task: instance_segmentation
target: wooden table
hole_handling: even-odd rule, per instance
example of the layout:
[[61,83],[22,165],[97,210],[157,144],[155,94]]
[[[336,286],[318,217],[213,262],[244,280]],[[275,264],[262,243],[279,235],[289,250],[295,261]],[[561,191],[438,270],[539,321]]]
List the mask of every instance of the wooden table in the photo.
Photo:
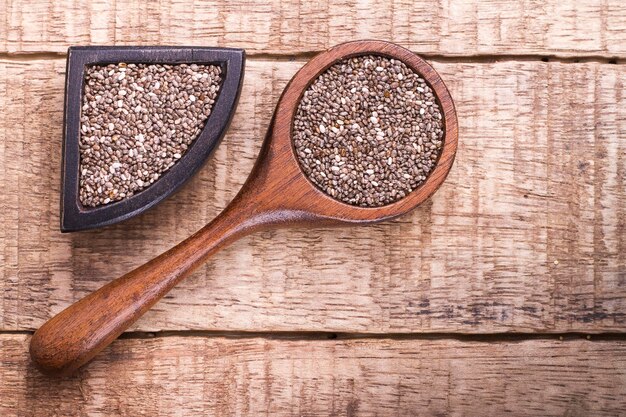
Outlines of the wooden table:
[[[304,415],[391,416],[434,415],[617,415],[626,411],[626,7],[622,0],[549,0],[542,2],[489,0],[317,2],[293,0],[263,2],[168,0],[157,2],[55,1],[3,0],[0,11],[0,415]],[[339,42],[363,38],[393,40],[425,56],[442,75],[456,101],[460,126],[460,148],[449,180],[429,202],[400,220],[363,228],[282,230],[254,235],[220,253],[174,291],[76,377],[59,380],[42,376],[29,362],[27,350],[31,332],[69,304],[174,245],[213,218],[233,198],[252,167],[278,97],[290,77],[314,53]],[[246,48],[248,55],[245,84],[232,128],[210,163],[183,190],[158,207],[131,221],[101,230],[71,234],[59,233],[59,183],[65,54],[69,44],[219,45]]]

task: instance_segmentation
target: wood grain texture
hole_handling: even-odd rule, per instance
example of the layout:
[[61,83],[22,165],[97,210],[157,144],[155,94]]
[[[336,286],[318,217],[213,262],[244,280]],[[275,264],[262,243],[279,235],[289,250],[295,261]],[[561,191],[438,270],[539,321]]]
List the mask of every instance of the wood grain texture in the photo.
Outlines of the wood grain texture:
[[[361,228],[270,231],[247,237],[222,252],[157,304],[134,328],[145,330],[175,329],[286,330],[317,330],[363,332],[582,332],[624,331],[626,322],[626,98],[623,94],[626,76],[622,65],[515,62],[484,64],[434,62],[456,101],[460,130],[460,144],[454,168],[441,190],[420,209],[396,221]],[[182,191],[154,210],[128,222],[102,230],[69,235],[58,233],[59,176],[62,116],[64,59],[18,62],[0,61],[4,71],[0,79],[0,127],[7,137],[0,145],[0,200],[2,264],[0,268],[0,328],[6,330],[34,329],[71,303],[176,244],[211,220],[234,196],[251,170],[280,92],[302,62],[249,61],[240,104],[229,133],[211,161]]]
[[257,338],[175,337],[119,340],[74,379],[48,379],[32,367],[26,353],[29,336],[0,334],[0,414],[25,416],[134,415],[298,416],[461,415],[614,416],[626,410],[626,343],[616,341],[597,342],[584,340],[532,340],[494,343],[447,340],[403,340],[381,339],[341,340],[294,340]]
[[118,1],[108,2],[99,0],[44,2],[29,0],[3,0],[0,13],[0,50],[7,52],[65,52],[69,45],[86,44],[102,45],[115,44],[220,46],[245,48],[248,53],[294,54],[320,50],[345,41],[373,38],[394,41],[423,54],[462,56],[504,54],[578,56],[626,57],[626,9],[622,0],[547,1],[515,0],[450,0],[336,1],[314,2],[303,0],[274,0],[262,3],[244,0],[197,2],[190,0],[168,0],[157,2]]

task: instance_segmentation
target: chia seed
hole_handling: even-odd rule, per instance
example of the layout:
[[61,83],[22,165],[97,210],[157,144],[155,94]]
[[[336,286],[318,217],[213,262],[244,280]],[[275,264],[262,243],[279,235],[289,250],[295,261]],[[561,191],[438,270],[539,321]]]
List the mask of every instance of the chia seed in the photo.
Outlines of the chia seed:
[[80,132],[80,173],[79,199],[84,206],[95,207],[121,200],[147,188],[156,181],[183,156],[201,131],[217,97],[221,81],[221,70],[219,66],[190,64],[171,65],[153,64],[120,64],[98,65],[86,68]]
[[365,207],[377,207],[393,203],[403,198],[421,185],[432,171],[441,152],[444,138],[442,112],[432,89],[420,75],[400,61],[380,56],[366,55],[342,60],[325,71],[306,89],[297,109],[293,126],[294,147],[302,169],[309,179],[324,192],[334,198],[348,204]]

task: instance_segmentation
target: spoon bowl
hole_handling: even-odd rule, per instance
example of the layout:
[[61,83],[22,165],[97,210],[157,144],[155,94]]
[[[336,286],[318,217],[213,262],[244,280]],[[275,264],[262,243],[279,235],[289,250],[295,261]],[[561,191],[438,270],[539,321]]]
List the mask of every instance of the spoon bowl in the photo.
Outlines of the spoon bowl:
[[[241,193],[249,193],[256,189],[257,200],[265,200],[269,203],[280,203],[274,209],[297,212],[304,216],[310,216],[312,220],[329,220],[337,222],[360,223],[371,223],[385,220],[405,214],[430,197],[444,181],[453,163],[457,147],[458,127],[456,113],[452,99],[441,78],[431,66],[411,51],[392,43],[381,41],[356,41],[342,44],[332,48],[316,56],[297,72],[285,89],[278,103],[262,152],[248,181],[253,188],[244,187]],[[370,54],[383,56],[402,61],[410,68],[424,78],[433,90],[442,110],[444,126],[444,142],[442,151],[435,167],[424,182],[416,189],[400,200],[384,206],[371,208],[351,205],[337,200],[323,192],[312,183],[300,168],[293,144],[292,137],[293,122],[298,105],[305,91],[316,78],[330,67],[343,59]],[[259,190],[280,195],[278,201],[265,195],[260,195]]]
[[[395,44],[381,41],[357,41],[339,45],[319,54],[299,70],[286,87],[278,103],[258,159],[248,179],[238,194],[223,212],[198,232],[168,251],[90,294],[46,322],[33,336],[30,347],[31,358],[43,372],[62,375],[69,374],[90,360],[125,330],[175,285],[216,252],[239,238],[258,230],[287,225],[317,225],[364,224],[382,221],[402,215],[416,207],[432,195],[444,181],[453,163],[457,147],[458,126],[454,104],[442,80],[432,67],[412,52]],[[372,54],[400,60],[417,73],[431,86],[442,110],[444,126],[443,148],[434,168],[422,184],[402,199],[384,206],[371,208],[351,205],[332,198],[314,185],[302,171],[292,141],[293,120],[299,103],[306,89],[320,74],[334,64],[346,58]]]

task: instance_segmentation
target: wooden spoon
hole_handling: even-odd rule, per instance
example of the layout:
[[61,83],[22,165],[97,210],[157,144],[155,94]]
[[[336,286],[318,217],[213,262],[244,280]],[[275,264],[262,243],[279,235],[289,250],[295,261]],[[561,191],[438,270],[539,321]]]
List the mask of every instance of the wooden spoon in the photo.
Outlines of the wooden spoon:
[[[34,333],[30,345],[30,354],[37,366],[44,372],[61,375],[69,374],[90,360],[123,332],[173,287],[216,252],[236,240],[255,231],[286,225],[311,225],[364,224],[382,221],[407,213],[431,196],[443,182],[452,166],[456,151],[458,131],[456,114],[452,99],[442,80],[432,67],[412,52],[397,45],[380,41],[357,41],[339,45],[317,55],[296,74],[287,86],[279,101],[258,159],[247,181],[234,199],[219,216],[196,233],[170,250],[92,293],[55,316]],[[392,204],[375,208],[365,208],[345,204],[327,195],[310,182],[301,170],[292,145],[292,121],[303,92],[323,71],[342,59],[365,54],[380,55],[400,60],[422,76],[433,89],[443,111],[445,130],[443,149],[435,167],[423,184],[404,198]]]

